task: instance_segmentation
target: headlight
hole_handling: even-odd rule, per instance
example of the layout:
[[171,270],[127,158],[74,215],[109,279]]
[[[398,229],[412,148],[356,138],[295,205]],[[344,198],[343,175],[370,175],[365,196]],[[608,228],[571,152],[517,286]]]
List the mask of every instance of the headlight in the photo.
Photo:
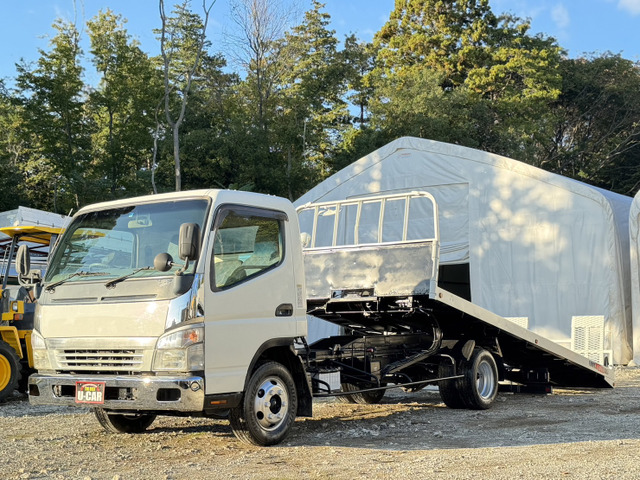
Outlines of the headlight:
[[52,370],[52,367],[44,338],[34,329],[31,334],[31,344],[33,356],[33,368],[39,371],[44,370]]
[[158,340],[156,348],[159,349],[186,348],[191,345],[203,342],[204,338],[204,327],[201,326],[197,327],[183,329],[163,335]]
[[156,371],[179,371],[183,372],[204,370],[204,326],[199,326],[179,330],[161,336],[157,342],[156,347],[153,370]]

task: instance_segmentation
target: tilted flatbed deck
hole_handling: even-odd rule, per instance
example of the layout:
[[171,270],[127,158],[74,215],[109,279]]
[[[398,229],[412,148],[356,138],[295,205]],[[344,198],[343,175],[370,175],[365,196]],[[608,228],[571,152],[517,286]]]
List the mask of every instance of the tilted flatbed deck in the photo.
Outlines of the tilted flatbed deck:
[[614,372],[612,368],[603,366],[559,344],[476,305],[439,287],[435,291],[436,308],[443,311],[449,318],[459,315],[458,322],[490,330],[492,335],[496,336],[505,361],[513,367],[524,369],[534,369],[543,368],[548,370],[550,383],[557,386],[576,387],[609,388],[614,386]]

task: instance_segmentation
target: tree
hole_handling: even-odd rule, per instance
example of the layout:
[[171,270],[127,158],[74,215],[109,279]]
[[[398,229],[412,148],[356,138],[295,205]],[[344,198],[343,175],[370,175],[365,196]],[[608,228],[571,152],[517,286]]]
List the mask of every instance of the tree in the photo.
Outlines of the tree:
[[[189,0],[185,0],[175,8],[173,17],[167,17],[165,13],[164,0],[159,0],[160,15],[162,22],[160,37],[161,54],[163,62],[164,82],[164,107],[167,122],[172,132],[175,173],[175,186],[177,192],[181,190],[180,146],[179,135],[180,128],[184,120],[189,95],[192,83],[199,70],[203,53],[209,44],[206,38],[206,30],[211,10],[216,0],[207,5],[206,0],[202,0],[204,19],[189,10]],[[174,109],[173,98],[177,101],[178,107]]]
[[283,57],[282,44],[281,40],[295,13],[295,9],[290,9],[278,0],[232,0],[231,5],[231,18],[238,28],[228,36],[236,62],[242,66],[247,76],[246,84],[251,94],[250,100],[255,103],[255,112],[257,124],[263,129],[267,128],[267,111],[272,107],[268,103],[275,93],[275,87],[289,64]]
[[374,69],[374,56],[373,45],[369,43],[359,42],[355,35],[350,35],[345,38],[343,50],[338,52],[338,64],[343,66],[347,90],[349,93],[347,97],[348,101],[357,108],[358,115],[353,122],[363,128],[368,121],[367,112],[370,100],[373,94],[373,89],[365,81],[366,76]]
[[279,136],[274,147],[284,157],[286,164],[287,195],[292,199],[319,180],[330,174],[333,154],[342,134],[350,124],[346,100],[347,82],[346,73],[337,53],[338,41],[333,30],[329,30],[330,15],[322,11],[324,5],[314,0],[312,9],[306,12],[302,23],[285,36],[283,49],[287,52],[286,58],[292,63],[283,76],[281,87],[287,93],[280,98]]
[[18,207],[23,199],[24,186],[22,180],[22,171],[20,167],[29,154],[29,146],[21,132],[22,128],[22,108],[10,95],[2,81],[0,81],[0,180],[4,188],[0,189],[0,211],[4,211]]
[[[92,171],[100,185],[105,182],[109,196],[116,197],[126,194],[145,193],[149,192],[148,178],[140,179],[140,173],[151,171],[150,153],[152,142],[151,132],[155,125],[154,109],[162,95],[161,81],[150,59],[140,48],[136,41],[132,41],[124,26],[122,18],[109,10],[100,13],[87,24],[91,42],[92,61],[101,75],[100,85],[89,95],[89,104],[96,126],[92,141],[93,160]],[[99,192],[102,198],[105,192]]]
[[24,61],[17,65],[18,75],[16,81],[23,110],[24,138],[30,145],[31,153],[21,166],[24,172],[30,199],[33,205],[43,208],[50,208],[57,212],[67,213],[73,207],[79,207],[85,193],[83,175],[89,164],[91,123],[86,113],[83,92],[81,57],[82,53],[79,44],[79,32],[72,23],[57,19],[53,26],[57,33],[50,43],[51,49],[47,52],[40,50],[40,56],[33,70]]
[[239,83],[234,93],[234,104],[233,113],[229,118],[230,138],[235,139],[228,146],[229,161],[234,162],[235,172],[231,184],[237,187],[266,192],[283,194],[282,184],[283,173],[278,160],[279,154],[273,146],[279,128],[275,123],[281,115],[282,77],[292,63],[282,45],[285,32],[297,11],[279,0],[234,0],[231,4],[231,18],[236,27],[227,34],[233,62],[242,68],[243,81]]
[[193,85],[187,112],[187,120],[184,124],[181,135],[181,151],[183,171],[183,183],[186,188],[201,188],[215,186],[221,188],[229,188],[238,181],[238,165],[231,162],[231,153],[236,148],[235,144],[243,141],[236,138],[233,133],[233,124],[238,114],[234,96],[239,79],[235,74],[224,73],[223,69],[226,65],[225,59],[219,55],[203,55],[201,71]]
[[627,194],[634,194],[640,184],[640,176],[637,172],[640,165],[640,65],[617,55],[606,54],[595,58],[565,59],[561,65],[563,82],[562,93],[553,106],[554,119],[553,126],[553,135],[549,136],[539,160],[540,166],[558,173],[587,181],[600,186]]
[[488,0],[401,0],[396,2],[395,9],[391,12],[389,20],[375,36],[374,42],[378,51],[376,70],[382,75],[400,74],[405,69],[414,67],[434,69],[442,74],[442,85],[448,88],[460,86],[465,82],[471,69],[487,67],[487,53],[484,49],[498,26],[498,20],[490,9]]
[[[385,128],[384,118],[398,118],[389,111],[407,108],[405,94],[398,86],[422,84],[428,77],[437,81],[437,86],[430,80],[431,88],[442,91],[445,104],[452,101],[459,111],[440,120],[456,121],[444,130],[449,133],[447,140],[533,162],[541,139],[537,133],[545,124],[544,116],[549,110],[548,106],[559,96],[561,79],[558,68],[562,52],[553,39],[528,35],[529,24],[511,16],[494,16],[487,0],[406,0],[397,3],[389,21],[374,38],[374,45],[377,50],[376,65],[368,80],[375,89],[377,101],[371,104],[371,111],[383,122],[377,128]],[[438,129],[426,123],[421,134],[440,141]],[[435,115],[424,108],[425,119],[433,119]],[[429,98],[436,98],[441,94],[434,92]],[[421,109],[418,105],[409,107],[414,111]],[[455,131],[459,136],[450,137]]]

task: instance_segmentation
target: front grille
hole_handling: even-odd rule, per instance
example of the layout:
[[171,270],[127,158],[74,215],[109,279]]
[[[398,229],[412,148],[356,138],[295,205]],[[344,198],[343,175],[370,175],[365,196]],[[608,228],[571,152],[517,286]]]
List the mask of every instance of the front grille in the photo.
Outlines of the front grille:
[[143,361],[143,350],[127,349],[93,350],[91,349],[75,349],[71,350],[60,350],[56,352],[57,363],[63,371],[85,371],[108,372],[139,371],[142,369]]

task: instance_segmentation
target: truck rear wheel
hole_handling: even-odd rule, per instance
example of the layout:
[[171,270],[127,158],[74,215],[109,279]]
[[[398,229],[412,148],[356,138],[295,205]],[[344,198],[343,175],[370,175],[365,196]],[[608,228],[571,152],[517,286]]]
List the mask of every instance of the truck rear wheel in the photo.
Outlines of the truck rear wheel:
[[[465,408],[481,410],[490,408],[497,395],[498,389],[498,372],[495,360],[491,353],[481,348],[475,348],[469,361],[462,360],[461,367],[462,378],[441,382],[439,387],[441,398],[449,408]],[[451,374],[449,366],[440,366],[440,376],[446,376]]]
[[1,340],[0,341],[0,401],[2,401],[9,397],[17,387],[21,377],[21,363],[14,349],[7,343]]
[[[363,404],[376,404],[380,402],[386,393],[386,390],[377,390],[375,391],[354,393],[347,395],[341,395],[337,397],[342,403]],[[342,383],[341,386],[343,392],[355,391],[360,389],[355,385],[348,383]]]
[[[461,379],[453,379],[439,382],[438,384],[440,397],[447,407],[457,409],[465,408],[465,403],[461,395],[461,386],[460,388]],[[439,376],[440,378],[452,376],[454,370],[452,365],[446,364],[441,364],[439,368]]]
[[296,416],[298,400],[295,384],[290,372],[280,363],[270,361],[259,366],[252,374],[246,388],[241,405],[232,409],[229,414],[229,421],[234,434],[239,440],[252,445],[265,446],[273,445],[281,442],[288,434]]
[[152,424],[157,415],[149,414],[126,414],[114,413],[101,408],[94,408],[94,413],[99,422],[106,431],[110,433],[142,433]]

